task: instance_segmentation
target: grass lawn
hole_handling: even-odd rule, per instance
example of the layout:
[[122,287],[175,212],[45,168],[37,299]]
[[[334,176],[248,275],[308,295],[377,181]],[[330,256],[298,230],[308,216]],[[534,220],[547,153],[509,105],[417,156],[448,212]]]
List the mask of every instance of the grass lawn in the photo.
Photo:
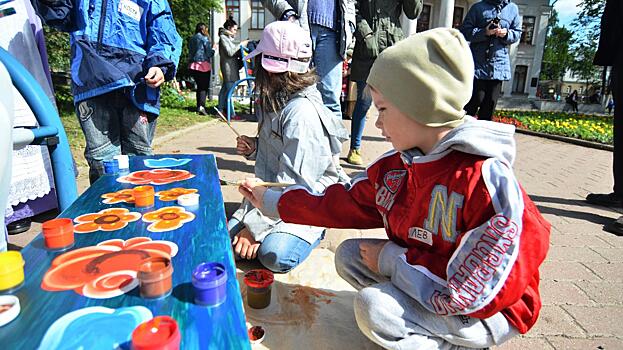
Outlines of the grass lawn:
[[518,129],[525,129],[538,132],[575,138],[583,140],[613,145],[613,120],[612,116],[582,114],[578,113],[554,112],[526,111],[510,111],[500,110],[496,112],[492,120],[515,125]]

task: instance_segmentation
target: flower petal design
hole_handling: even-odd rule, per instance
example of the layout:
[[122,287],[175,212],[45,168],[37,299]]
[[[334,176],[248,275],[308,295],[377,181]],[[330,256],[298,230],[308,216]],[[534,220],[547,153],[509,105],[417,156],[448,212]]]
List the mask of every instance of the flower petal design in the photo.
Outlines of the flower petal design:
[[81,248],[63,254],[54,259],[50,267],[43,277],[41,288],[48,291],[58,291],[73,290],[82,295],[93,298],[110,298],[126,293],[138,285],[136,275],[141,262],[146,258],[159,256],[170,257],[176,255],[178,248],[175,243],[167,241],[153,241],[147,237],[136,237],[125,241],[116,239],[102,242],[97,246]]
[[195,216],[192,212],[187,212],[185,208],[176,206],[172,206],[170,207],[164,207],[152,212],[146,213],[143,217],[143,222],[150,222],[151,224],[147,227],[148,231],[155,232],[162,232],[174,230],[182,227],[184,223],[194,220]]
[[111,231],[120,229],[126,227],[129,222],[133,222],[139,220],[141,216],[140,213],[132,212],[125,208],[108,208],[96,213],[91,213],[80,216],[74,220],[77,224],[74,229],[76,233],[88,233],[100,230],[105,231]]
[[160,185],[185,180],[194,177],[195,175],[185,170],[157,169],[152,170],[144,170],[131,173],[127,175],[117,178],[117,181],[123,183],[129,183],[137,185],[144,184],[149,184]]

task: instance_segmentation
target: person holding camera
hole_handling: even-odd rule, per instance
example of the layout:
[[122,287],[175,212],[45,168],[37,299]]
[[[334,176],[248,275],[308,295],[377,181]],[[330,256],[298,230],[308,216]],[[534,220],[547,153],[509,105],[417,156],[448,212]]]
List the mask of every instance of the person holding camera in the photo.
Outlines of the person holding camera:
[[475,75],[472,96],[464,109],[468,115],[475,116],[482,120],[491,120],[501,89],[502,82],[511,79],[511,73],[509,51],[509,46],[521,39],[521,23],[517,5],[508,0],[482,0],[471,7],[466,16],[463,23],[459,29],[469,42],[475,66]]

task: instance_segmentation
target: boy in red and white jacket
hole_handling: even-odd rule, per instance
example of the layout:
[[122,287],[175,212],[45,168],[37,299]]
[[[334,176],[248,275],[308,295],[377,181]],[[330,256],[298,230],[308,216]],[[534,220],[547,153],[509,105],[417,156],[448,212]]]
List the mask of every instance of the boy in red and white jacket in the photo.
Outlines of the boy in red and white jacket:
[[501,344],[516,334],[525,333],[535,324],[541,307],[538,268],[545,258],[549,243],[550,224],[543,218],[516,179],[512,169],[515,153],[514,126],[485,121],[477,121],[461,110],[470,98],[473,80],[473,63],[468,45],[462,35],[455,29],[438,28],[409,37],[383,52],[374,64],[367,82],[379,114],[376,124],[395,149],[382,156],[367,168],[365,173],[348,184],[334,184],[320,194],[299,186],[292,186],[281,192],[255,185],[251,178],[239,189],[253,204],[267,215],[279,217],[286,222],[336,228],[385,228],[389,239],[356,239],[344,241],[336,251],[336,267],[339,274],[359,291],[355,299],[355,314],[358,325],[364,334],[383,347],[393,349],[439,349],[480,348]]

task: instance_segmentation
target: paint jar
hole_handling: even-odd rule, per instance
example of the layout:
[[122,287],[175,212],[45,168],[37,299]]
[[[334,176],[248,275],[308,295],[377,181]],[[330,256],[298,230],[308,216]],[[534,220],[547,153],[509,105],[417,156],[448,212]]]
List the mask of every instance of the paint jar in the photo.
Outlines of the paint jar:
[[177,199],[177,203],[182,206],[186,207],[190,207],[195,206],[199,204],[199,201],[200,195],[196,193],[192,193],[190,194],[186,194],[180,195]]
[[196,304],[208,306],[215,306],[221,304],[226,299],[226,288],[227,274],[225,268],[222,264],[213,262],[209,263],[204,262],[198,265],[192,272],[192,284],[194,288],[194,299]]
[[104,171],[105,174],[115,174],[119,172],[119,164],[117,160],[115,159],[111,159],[109,160],[105,160],[103,161]]
[[177,350],[180,348],[181,334],[176,321],[169,316],[157,316],[152,319],[138,325],[132,333],[132,350]]
[[154,197],[155,195],[153,186],[138,186],[134,187],[132,192],[135,202],[135,207],[150,207],[154,205]]
[[46,248],[53,250],[59,250],[71,247],[74,243],[74,228],[73,221],[68,218],[56,218],[58,219],[48,220],[42,224],[42,230]]
[[24,280],[24,261],[20,252],[15,251],[0,252],[0,292],[12,290],[20,286]]
[[271,271],[264,269],[257,269],[255,270],[251,270],[246,273],[244,277],[244,282],[247,287],[247,302],[250,308],[261,309],[265,308],[270,304],[271,298],[271,287],[275,277]]
[[139,288],[141,297],[146,298],[155,298],[166,297],[171,293],[172,285],[172,278],[173,268],[170,259],[163,257],[153,257],[143,260],[141,263],[138,270],[137,277],[139,281]]
[[251,344],[259,344],[264,340],[266,333],[264,329],[260,326],[253,326],[248,329],[248,333],[249,339]]
[[20,311],[20,305],[19,300],[16,296],[10,295],[0,295],[0,327],[1,327],[9,323],[13,320],[19,315]]
[[120,171],[130,170],[129,169],[129,157],[126,155],[118,155],[114,156],[114,158],[118,163],[118,167]]

